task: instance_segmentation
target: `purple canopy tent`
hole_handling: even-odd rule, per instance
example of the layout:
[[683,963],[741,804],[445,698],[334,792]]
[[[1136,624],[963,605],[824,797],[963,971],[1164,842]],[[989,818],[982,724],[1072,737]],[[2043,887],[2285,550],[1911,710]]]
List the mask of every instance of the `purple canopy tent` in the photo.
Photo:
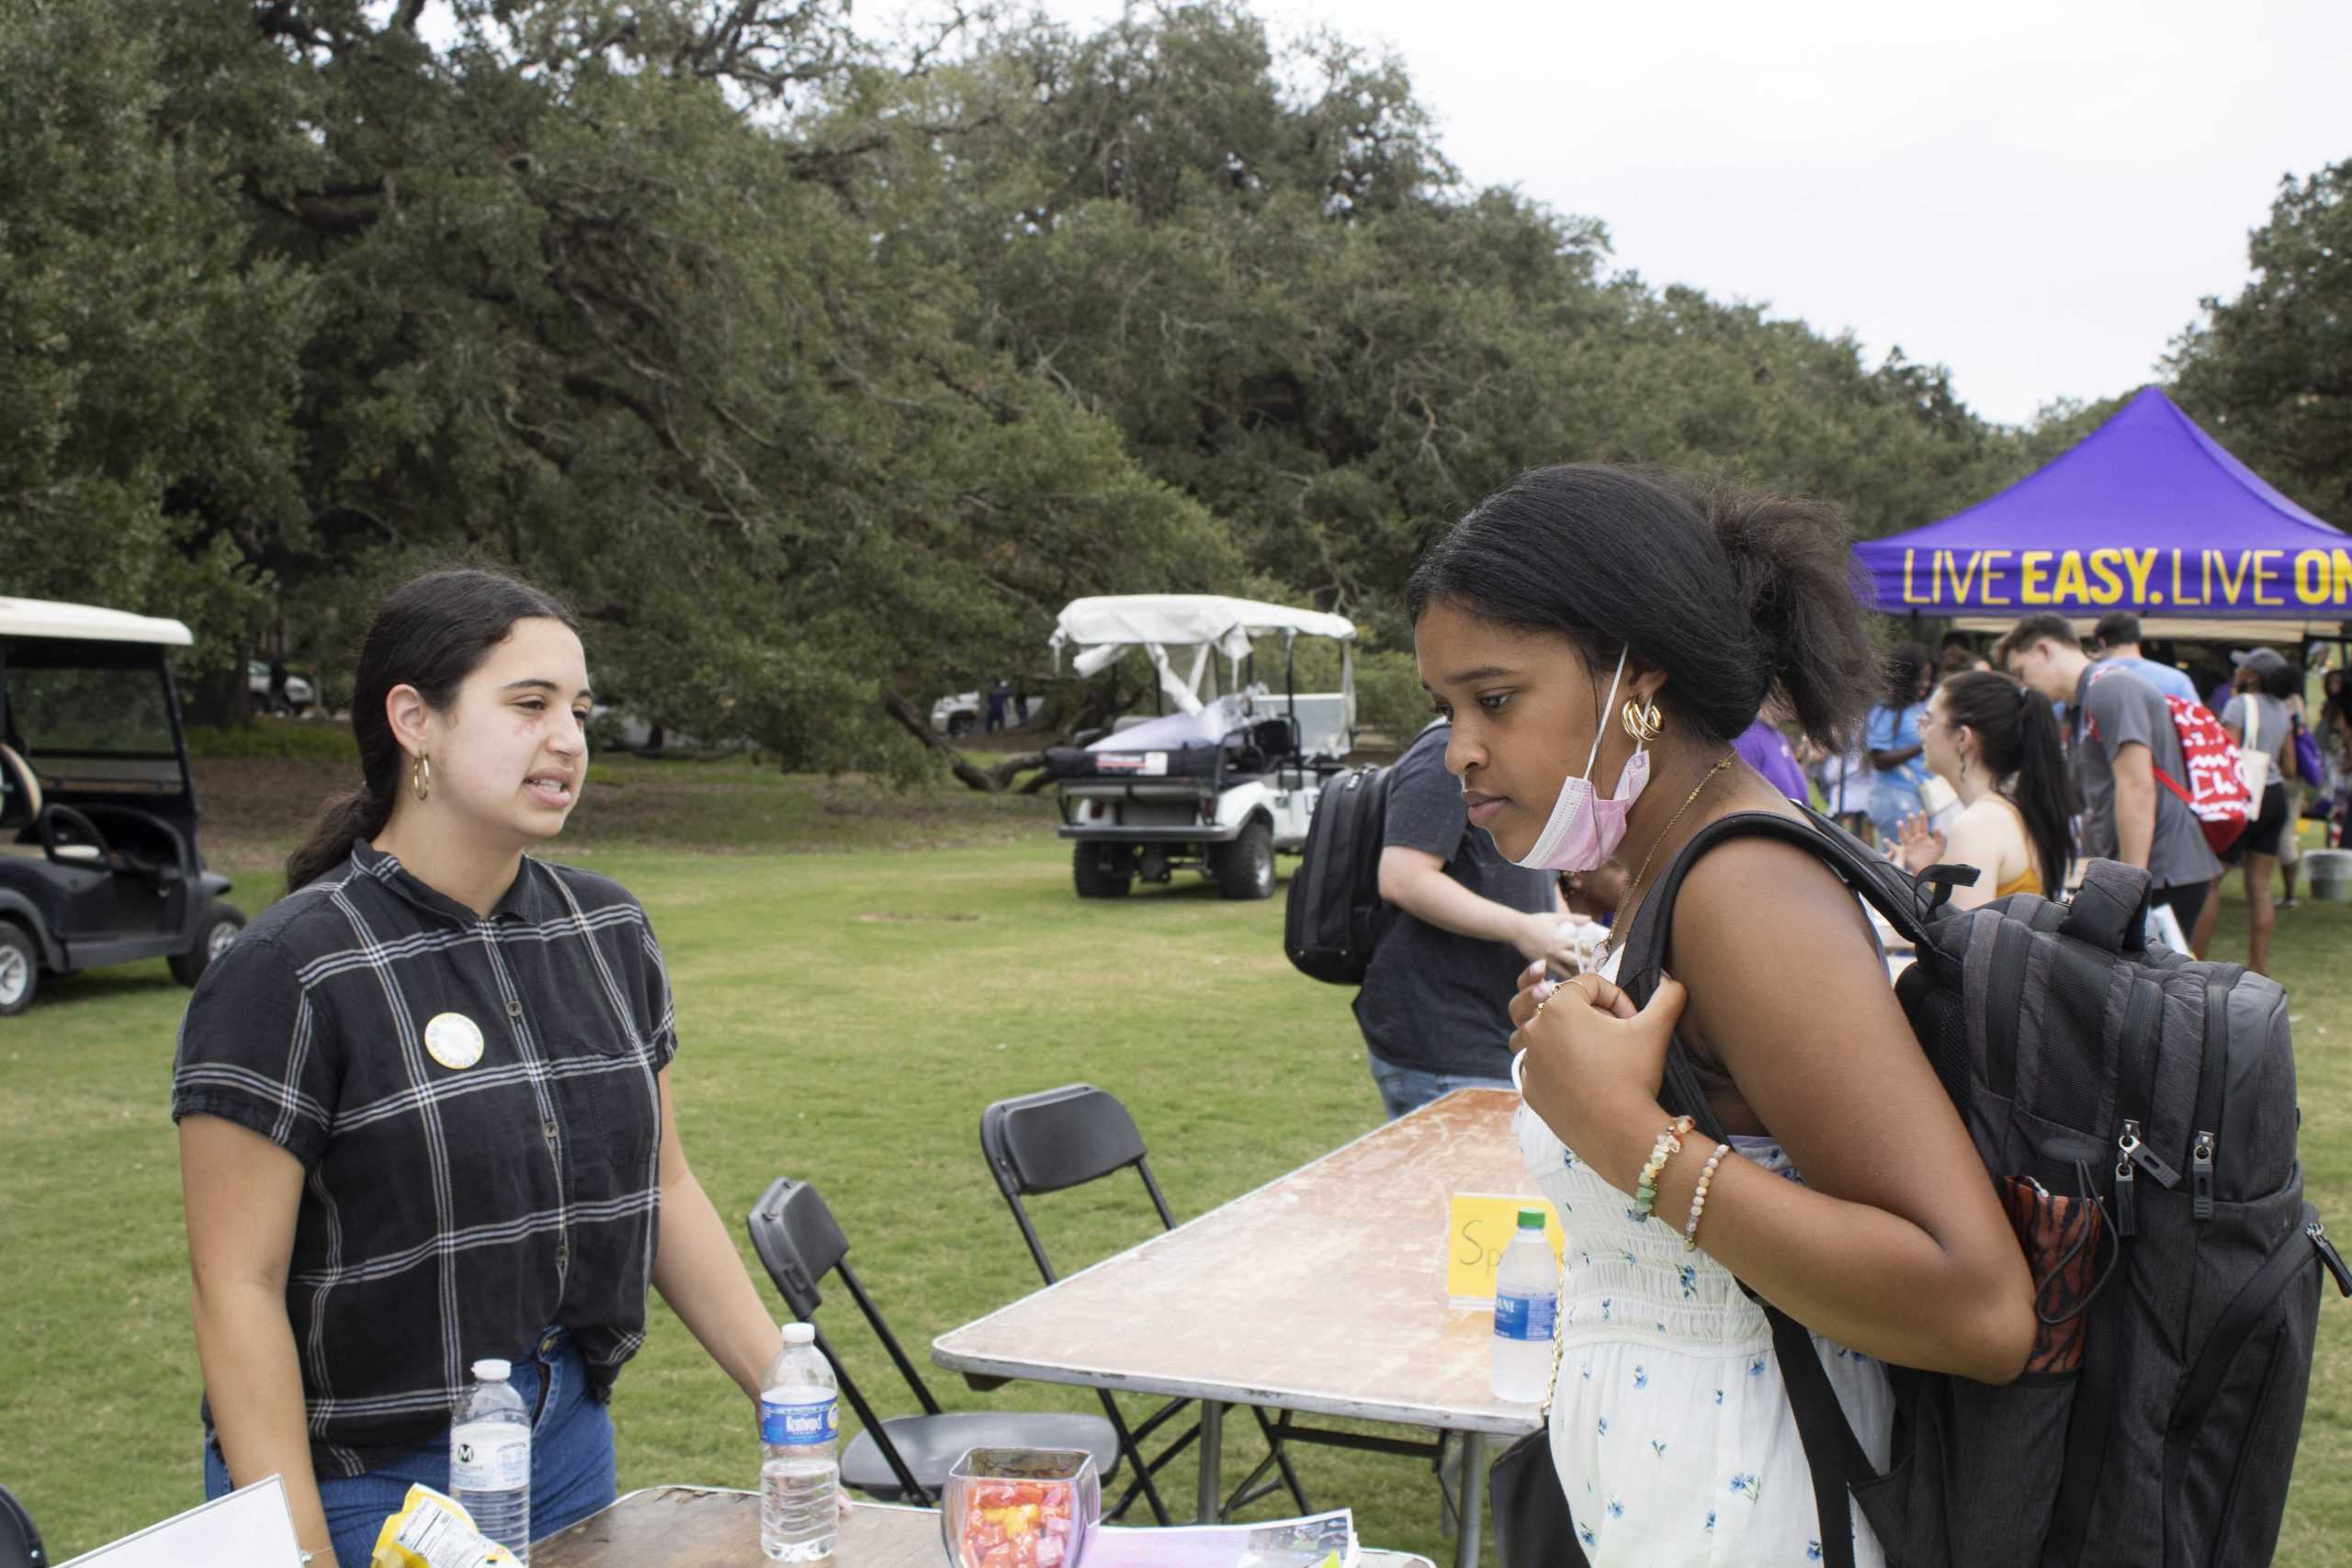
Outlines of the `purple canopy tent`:
[[1943,521],[1854,547],[1882,612],[1952,619],[1967,629],[2002,629],[2025,614],[2046,610],[2075,617],[2086,632],[2101,615],[2121,608],[2163,625],[2162,635],[2252,641],[2335,640],[2352,619],[2352,538],[2287,499],[2210,437],[2157,388],[2150,385],[2073,448],[2007,490]]

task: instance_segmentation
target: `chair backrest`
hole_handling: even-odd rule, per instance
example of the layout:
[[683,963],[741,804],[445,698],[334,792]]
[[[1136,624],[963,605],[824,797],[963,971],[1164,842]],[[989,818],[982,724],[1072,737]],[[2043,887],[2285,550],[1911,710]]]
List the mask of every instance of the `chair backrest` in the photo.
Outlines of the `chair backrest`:
[[39,1533],[28,1514],[16,1497],[4,1487],[0,1487],[0,1568],[45,1568],[49,1562]]
[[[815,1326],[826,1274],[836,1273],[926,1414],[938,1415],[940,1407],[849,1263],[847,1239],[825,1201],[810,1183],[780,1177],[768,1187],[747,1215],[747,1225],[756,1252],[794,1316]],[[844,1396],[876,1438],[902,1482],[912,1483],[839,1355],[819,1326],[816,1342],[834,1369]]]
[[828,1207],[812,1185],[781,1177],[769,1186],[749,1213],[747,1224],[757,1254],[796,1318],[811,1321],[822,1301],[821,1279],[845,1260],[849,1243]]
[[1140,1177],[1164,1228],[1174,1228],[1173,1216],[1149,1168],[1145,1144],[1132,1116],[1114,1095],[1090,1085],[1076,1084],[992,1103],[982,1113],[979,1136],[985,1157],[1045,1278],[1051,1283],[1057,1277],[1028,1217],[1023,1198],[1082,1186],[1132,1166]]
[[1001,1187],[1010,1195],[1048,1193],[1089,1183],[1146,1158],[1145,1144],[1130,1114],[1115,1097],[1091,1085],[1076,1084],[996,1102],[986,1109],[980,1121],[983,1151]]

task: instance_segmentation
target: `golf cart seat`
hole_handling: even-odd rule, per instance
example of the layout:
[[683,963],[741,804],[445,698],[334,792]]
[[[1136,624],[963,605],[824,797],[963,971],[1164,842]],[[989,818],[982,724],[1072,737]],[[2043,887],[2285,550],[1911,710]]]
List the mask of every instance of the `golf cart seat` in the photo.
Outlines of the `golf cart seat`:
[[1243,772],[1272,772],[1295,756],[1297,751],[1292,723],[1285,718],[1274,717],[1257,721],[1239,733],[1238,747],[1235,746],[1236,737],[1227,737],[1227,745],[1237,750],[1236,768]]
[[[48,813],[37,773],[15,750],[0,742],[0,767],[5,767],[14,789],[22,794],[23,807],[20,837],[0,846],[0,852],[28,858],[49,859],[54,832],[54,818],[45,826],[43,819]],[[99,844],[66,843],[53,845],[56,859],[96,865],[104,863],[105,852]]]
[[1282,717],[1260,720],[1227,733],[1216,740],[1158,750],[1142,741],[1133,750],[1106,745],[1086,750],[1056,746],[1046,750],[1047,774],[1058,782],[1105,779],[1205,779],[1270,774],[1296,754],[1289,722]]

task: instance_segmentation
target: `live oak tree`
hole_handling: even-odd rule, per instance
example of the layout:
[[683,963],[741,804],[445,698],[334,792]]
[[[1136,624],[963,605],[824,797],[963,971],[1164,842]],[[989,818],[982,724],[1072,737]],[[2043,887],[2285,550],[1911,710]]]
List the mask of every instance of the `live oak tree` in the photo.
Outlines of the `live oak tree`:
[[2267,222],[2249,234],[2248,257],[2254,276],[2233,299],[2205,299],[2204,319],[2183,332],[2167,364],[2182,403],[2241,458],[2317,513],[2340,526],[2352,526],[2352,159],[2301,178],[2283,177]]
[[[909,736],[936,694],[1042,671],[1055,610],[1081,592],[1216,591],[1309,602],[1360,620],[1375,719],[1394,730],[1416,717],[1399,587],[1425,539],[1522,467],[1570,457],[1672,463],[1838,498],[1863,534],[1913,525],[1977,499],[2031,466],[2026,438],[1974,416],[1941,372],[1734,301],[1611,270],[1607,228],[1468,178],[1448,161],[1400,63],[1324,32],[1282,42],[1238,5],[1165,5],[1091,30],[957,16],[887,47],[859,34],[840,0],[15,0],[0,58],[0,541],[19,569],[10,586],[187,616],[224,694],[265,623],[335,678],[373,594],[404,571],[454,558],[511,564],[581,607],[598,682],[673,730],[755,742],[792,767],[915,772],[935,764]],[[1055,712],[1074,722],[1088,701],[1063,688]],[[1017,769],[967,773],[997,788]]]

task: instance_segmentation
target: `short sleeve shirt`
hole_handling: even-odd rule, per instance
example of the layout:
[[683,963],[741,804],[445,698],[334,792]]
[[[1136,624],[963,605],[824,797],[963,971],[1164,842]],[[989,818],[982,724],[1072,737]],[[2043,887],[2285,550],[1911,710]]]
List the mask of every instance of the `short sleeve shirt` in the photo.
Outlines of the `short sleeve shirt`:
[[642,1340],[660,1206],[658,1075],[676,1052],[674,1020],[662,954],[638,901],[607,878],[526,858],[514,883],[486,919],[411,876],[395,859],[360,841],[347,863],[269,908],[207,970],[188,1002],[173,1071],[172,1117],[221,1116],[283,1146],[305,1169],[285,1298],[300,1366],[314,1463],[322,1475],[356,1475],[416,1449],[445,1428],[476,1358],[520,1359],[549,1327],[569,1330],[600,1399]]
[[[2284,701],[2263,693],[2234,693],[2220,716],[2223,724],[2235,729],[2252,743],[2252,749],[2272,759],[2271,779],[2283,779],[2277,761],[2290,733],[2289,711]],[[2256,716],[2251,728],[2247,723],[2249,705]]]
[[[2186,779],[2184,760],[2169,706],[2161,694],[2131,671],[2096,664],[2086,669],[2069,711],[2075,777],[2084,803],[2084,850],[2091,858],[2116,858],[2120,846],[2115,809],[2114,757],[2128,744],[2146,746],[2154,770],[2177,782]],[[2159,888],[2210,882],[2222,872],[2192,810],[2160,782],[2155,788],[2155,818],[2148,867],[2154,886]]]
[[2116,657],[2100,661],[2139,675],[2163,695],[2178,697],[2186,702],[2196,703],[2200,700],[2193,682],[2186,673],[2175,666],[2144,658]]
[[[1353,1009],[1367,1044],[1377,1056],[1397,1066],[1438,1073],[1500,1078],[1509,1075],[1509,1007],[1523,961],[1515,947],[1443,931],[1392,907],[1371,957]],[[1449,727],[1442,723],[1426,728],[1394,766],[1388,786],[1383,842],[1441,856],[1447,874],[1473,894],[1530,914],[1555,908],[1555,883],[1550,873],[1526,870],[1503,858],[1486,831],[1470,829],[1458,782],[1443,766]]]
[[1735,750],[1777,789],[1798,804],[1809,804],[1811,797],[1805,775],[1783,733],[1769,720],[1759,717],[1734,743]]
[[[1918,728],[1919,720],[1926,711],[1926,704],[1917,703],[1900,708],[1883,705],[1871,710],[1866,722],[1866,749],[1871,751],[1898,751],[1920,746]],[[1924,790],[1928,774],[1923,755],[1917,755],[1894,769],[1880,771],[1878,783],[1917,794]]]

